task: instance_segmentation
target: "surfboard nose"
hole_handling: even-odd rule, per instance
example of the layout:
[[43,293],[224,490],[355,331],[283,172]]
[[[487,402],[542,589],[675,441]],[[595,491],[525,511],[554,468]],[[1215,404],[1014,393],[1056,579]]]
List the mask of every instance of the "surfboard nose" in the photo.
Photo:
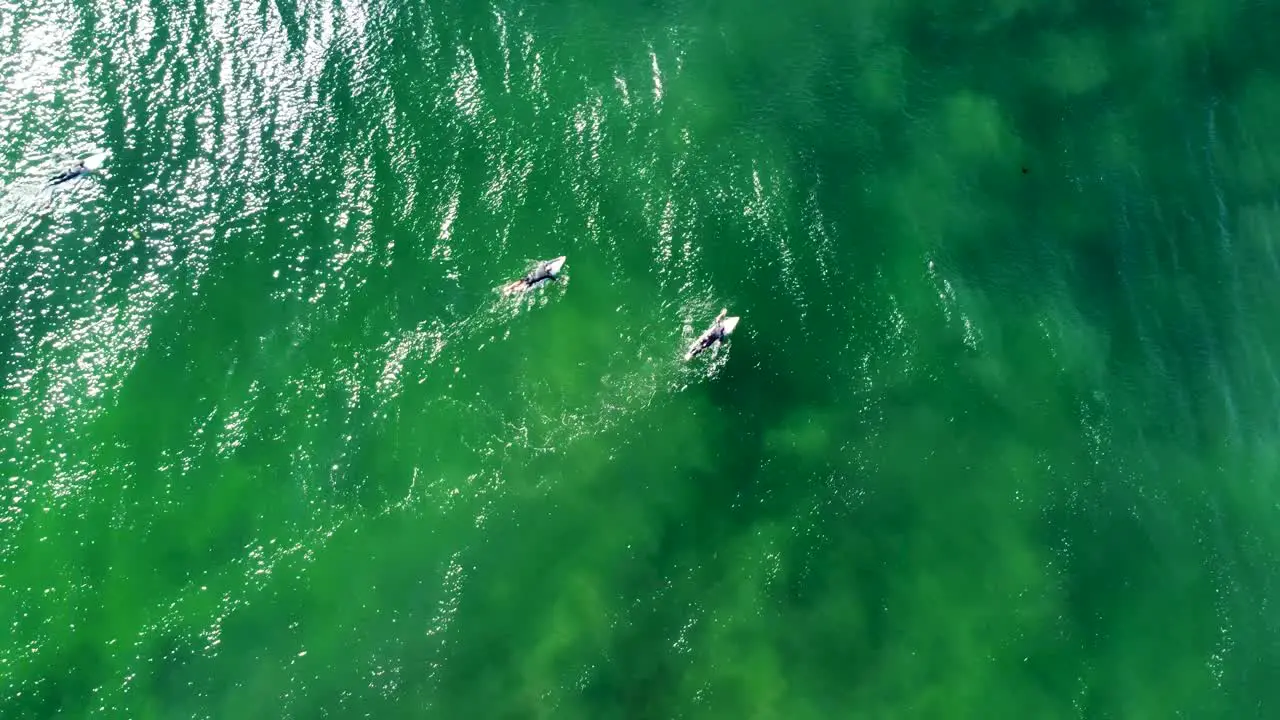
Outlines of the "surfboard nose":
[[84,166],[90,170],[96,170],[102,167],[105,162],[112,152],[108,150],[103,152],[97,153],[85,159]]

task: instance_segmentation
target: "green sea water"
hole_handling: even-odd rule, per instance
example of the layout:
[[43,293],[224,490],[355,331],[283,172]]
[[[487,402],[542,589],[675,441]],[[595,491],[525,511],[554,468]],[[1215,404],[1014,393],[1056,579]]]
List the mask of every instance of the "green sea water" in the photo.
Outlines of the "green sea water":
[[[7,718],[783,718],[1276,718],[1280,704],[1280,181],[1280,12],[1272,2],[720,0],[475,2],[400,0],[0,0],[0,621],[0,716]],[[496,291],[541,258],[569,256],[563,280],[513,302]],[[728,344],[687,365],[680,354],[723,306],[743,320]],[[41,185],[63,166],[101,149],[112,153],[102,172],[47,192]]]

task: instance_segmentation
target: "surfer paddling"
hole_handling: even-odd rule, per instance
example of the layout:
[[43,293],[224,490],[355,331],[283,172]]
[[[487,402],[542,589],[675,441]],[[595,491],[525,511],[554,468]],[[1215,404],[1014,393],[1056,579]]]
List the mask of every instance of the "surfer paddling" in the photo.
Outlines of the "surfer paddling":
[[542,261],[524,277],[503,287],[504,295],[511,295],[525,292],[545,283],[556,281],[560,272],[566,262],[566,255],[554,259]]
[[685,360],[689,361],[715,344],[723,341],[732,333],[739,321],[739,317],[727,317],[727,309],[722,309],[711,326],[693,342],[685,356]]
[[48,187],[62,184],[77,179],[101,168],[110,151],[96,154],[80,161],[51,178],[48,183]]

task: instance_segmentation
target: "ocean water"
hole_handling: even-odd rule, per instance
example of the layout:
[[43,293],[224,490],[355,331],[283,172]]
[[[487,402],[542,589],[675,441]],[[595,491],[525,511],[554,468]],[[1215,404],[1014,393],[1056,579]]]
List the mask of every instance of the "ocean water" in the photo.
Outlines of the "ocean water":
[[[1270,718],[1280,709],[1280,324],[1280,13],[1267,2],[761,0],[618,2],[0,0],[0,620],[0,717],[69,718]],[[569,256],[563,280],[513,302],[496,291],[542,257]],[[722,307],[743,319],[729,343],[687,365],[679,356]],[[103,149],[112,153],[102,172],[48,191],[43,183],[66,164]]]

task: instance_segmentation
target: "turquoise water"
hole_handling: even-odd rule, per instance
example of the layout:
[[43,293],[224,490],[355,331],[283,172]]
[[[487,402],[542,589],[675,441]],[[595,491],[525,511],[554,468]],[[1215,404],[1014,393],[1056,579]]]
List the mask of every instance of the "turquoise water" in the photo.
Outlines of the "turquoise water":
[[[0,716],[25,717],[852,718],[1269,718],[1278,713],[1280,496],[1280,294],[1280,14],[1264,3],[1000,2],[455,3],[0,0],[0,371],[4,383],[0,438],[0,615],[11,625],[0,651]],[[512,302],[496,291],[542,258],[568,255],[564,281]],[[744,319],[728,345],[687,365],[679,355],[723,306]],[[62,167],[100,149],[113,152],[103,172],[47,192],[41,184]]]

